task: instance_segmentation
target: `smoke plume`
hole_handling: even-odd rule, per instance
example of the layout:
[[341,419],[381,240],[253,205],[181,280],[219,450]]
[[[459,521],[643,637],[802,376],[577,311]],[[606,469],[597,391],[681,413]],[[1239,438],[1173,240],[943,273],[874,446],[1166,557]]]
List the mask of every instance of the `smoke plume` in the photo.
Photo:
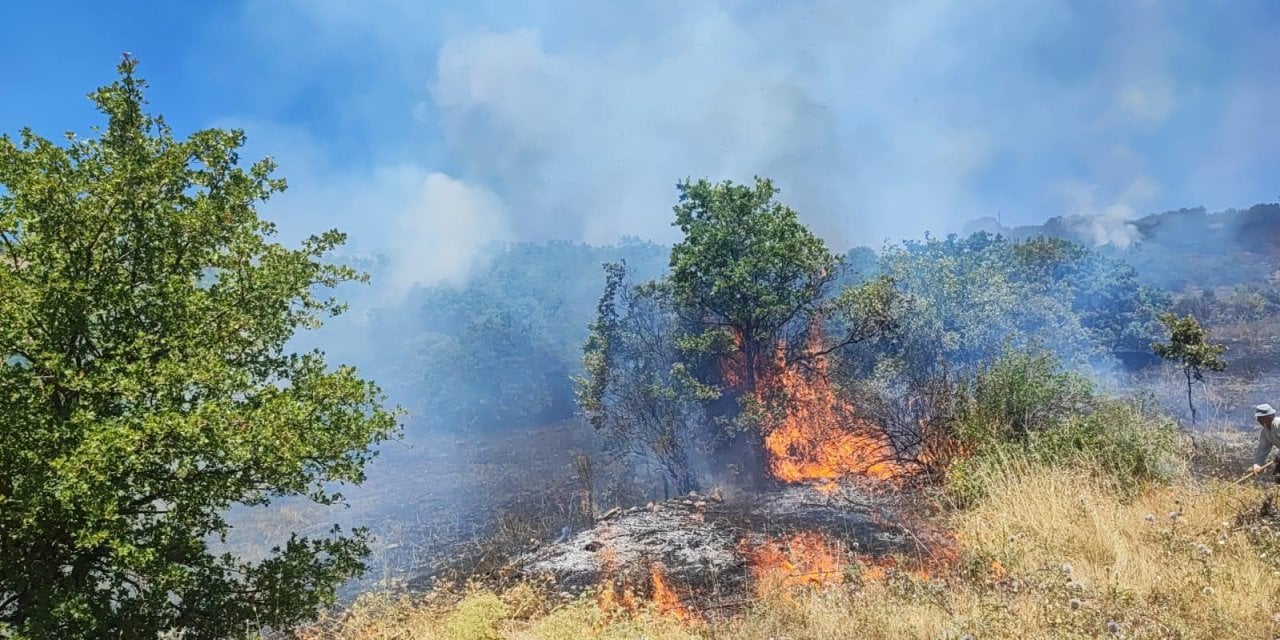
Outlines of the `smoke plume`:
[[[309,222],[328,216],[373,248],[393,247],[402,260],[397,283],[448,281],[466,272],[481,238],[615,240],[624,233],[669,242],[673,184],[685,176],[748,180],[756,173],[776,179],[785,201],[837,248],[958,230],[966,220],[994,215],[1011,227],[1066,215],[1093,244],[1123,246],[1134,241],[1136,215],[1203,204],[1212,210],[1270,199],[1280,167],[1280,136],[1267,107],[1280,101],[1273,60],[1280,58],[1280,41],[1258,25],[1269,24],[1267,3],[1237,4],[1228,15],[1206,5],[1154,3],[1090,5],[1060,1],[1029,3],[946,3],[923,1],[877,5],[838,3],[528,3],[290,2],[249,4],[244,13],[245,47],[263,52],[263,96],[285,104],[300,92],[333,103],[323,127],[302,123],[298,135],[328,141],[319,150],[333,165],[316,183],[350,185],[311,211]],[[379,200],[389,174],[405,200],[351,217],[352,205]],[[427,247],[449,247],[428,261],[418,255]],[[408,229],[409,242],[388,229]]]

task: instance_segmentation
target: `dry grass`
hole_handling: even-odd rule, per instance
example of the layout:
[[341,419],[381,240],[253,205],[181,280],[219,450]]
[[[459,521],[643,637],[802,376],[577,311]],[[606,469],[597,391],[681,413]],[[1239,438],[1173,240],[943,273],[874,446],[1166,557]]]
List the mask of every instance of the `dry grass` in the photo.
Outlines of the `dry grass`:
[[367,596],[341,620],[331,620],[313,629],[309,637],[347,640],[438,639],[584,640],[730,638],[746,640],[868,638],[1092,638],[1271,638],[1280,633],[1280,576],[1275,535],[1266,522],[1248,518],[1265,497],[1263,488],[1217,483],[1164,487],[1128,500],[1093,474],[1080,471],[1019,469],[996,481],[988,495],[972,508],[949,517],[960,544],[960,558],[944,577],[929,579],[890,572],[887,577],[814,591],[771,589],[739,615],[717,623],[685,623],[647,611],[636,616],[605,614],[590,598],[559,603],[526,586],[501,594],[474,590],[460,599],[441,596],[417,603],[377,594]]
[[1093,637],[1114,622],[1125,637],[1176,638],[1271,638],[1280,628],[1274,617],[1280,612],[1280,576],[1275,558],[1266,555],[1270,549],[1240,517],[1262,502],[1262,489],[1216,482],[1156,489],[1127,504],[1094,475],[1077,472],[1028,473],[1024,470],[999,484],[979,507],[958,517],[955,528],[971,558],[999,562],[1017,579],[999,591],[1007,619],[985,619],[974,610],[975,628],[993,621],[996,634],[1029,637]]

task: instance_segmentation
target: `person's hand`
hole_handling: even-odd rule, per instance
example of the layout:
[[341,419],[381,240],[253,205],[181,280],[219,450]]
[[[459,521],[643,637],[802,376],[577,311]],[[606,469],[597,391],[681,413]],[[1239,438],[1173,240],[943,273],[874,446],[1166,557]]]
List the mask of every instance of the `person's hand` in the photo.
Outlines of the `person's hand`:
[[1249,470],[1251,474],[1255,475],[1261,472],[1263,468],[1259,465],[1253,464]]

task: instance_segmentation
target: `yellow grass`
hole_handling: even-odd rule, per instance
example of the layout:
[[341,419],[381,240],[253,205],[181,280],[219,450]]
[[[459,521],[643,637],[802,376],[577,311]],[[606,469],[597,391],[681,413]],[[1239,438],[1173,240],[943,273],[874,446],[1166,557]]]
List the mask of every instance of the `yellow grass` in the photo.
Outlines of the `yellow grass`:
[[556,604],[526,586],[503,594],[473,592],[460,601],[415,603],[374,594],[361,601],[343,622],[329,621],[312,630],[311,637],[347,640],[438,639],[586,640],[731,638],[744,640],[876,638],[1079,638],[1270,638],[1280,636],[1280,575],[1268,532],[1235,527],[1236,515],[1260,504],[1264,489],[1218,483],[1160,488],[1128,501],[1091,475],[1082,471],[1022,469],[995,481],[989,494],[975,507],[949,517],[960,546],[960,556],[946,577],[930,580],[904,575],[813,591],[770,590],[738,617],[715,625],[686,623],[654,614],[607,616],[589,599]]

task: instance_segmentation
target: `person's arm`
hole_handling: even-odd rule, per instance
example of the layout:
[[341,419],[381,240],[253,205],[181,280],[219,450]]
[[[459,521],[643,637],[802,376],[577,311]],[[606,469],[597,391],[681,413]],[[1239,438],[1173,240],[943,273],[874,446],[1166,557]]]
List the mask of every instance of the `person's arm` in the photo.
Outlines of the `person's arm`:
[[1272,445],[1267,436],[1265,429],[1259,429],[1258,436],[1259,440],[1254,453],[1254,467],[1260,467],[1263,463],[1271,450]]

